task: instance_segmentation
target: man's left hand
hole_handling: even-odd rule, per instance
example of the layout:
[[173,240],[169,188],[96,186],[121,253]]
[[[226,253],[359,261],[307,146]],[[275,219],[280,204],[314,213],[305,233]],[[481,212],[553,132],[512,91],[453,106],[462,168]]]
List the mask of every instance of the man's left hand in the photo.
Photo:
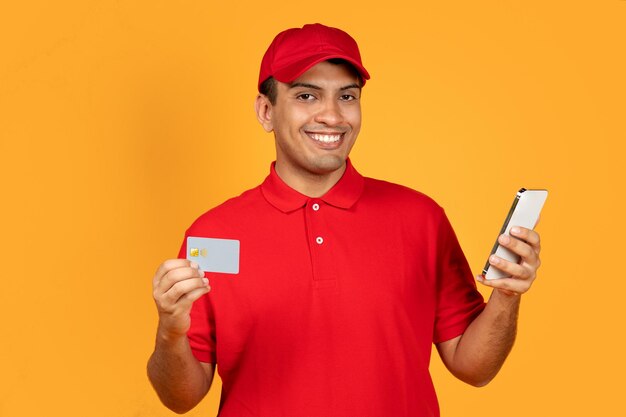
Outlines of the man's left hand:
[[489,264],[508,274],[509,277],[492,280],[486,280],[483,275],[478,276],[476,280],[485,285],[500,290],[511,295],[520,295],[528,291],[536,277],[536,272],[541,263],[539,256],[540,250],[540,237],[538,233],[532,230],[517,226],[510,229],[511,235],[501,235],[498,239],[499,244],[510,250],[521,257],[519,263],[513,263],[493,255],[489,258]]

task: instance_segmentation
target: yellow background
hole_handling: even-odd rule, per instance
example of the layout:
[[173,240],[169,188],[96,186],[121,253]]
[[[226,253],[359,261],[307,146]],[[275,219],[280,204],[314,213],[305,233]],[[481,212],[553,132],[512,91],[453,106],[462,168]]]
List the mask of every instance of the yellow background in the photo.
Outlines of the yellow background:
[[[200,213],[263,180],[274,154],[272,136],[263,132],[252,113],[260,57],[275,34],[282,29],[317,21],[344,28],[358,40],[366,66],[373,77],[363,91],[363,130],[351,158],[362,174],[401,183],[429,194],[445,207],[475,272],[481,269],[517,188],[548,188],[551,192],[539,227],[544,243],[540,277],[523,301],[518,342],[499,377],[481,390],[459,383],[444,370],[437,356],[433,356],[432,371],[444,416],[490,416],[623,415],[625,273],[623,200],[626,91],[626,0],[557,1],[386,1],[382,4],[338,1],[297,2],[127,1],[2,1],[0,8],[0,175],[1,187],[0,416],[168,416],[145,377],[145,363],[153,347],[156,313],[151,296],[151,278],[160,261],[176,255],[185,229]],[[217,408],[219,384],[190,416],[212,416]]]

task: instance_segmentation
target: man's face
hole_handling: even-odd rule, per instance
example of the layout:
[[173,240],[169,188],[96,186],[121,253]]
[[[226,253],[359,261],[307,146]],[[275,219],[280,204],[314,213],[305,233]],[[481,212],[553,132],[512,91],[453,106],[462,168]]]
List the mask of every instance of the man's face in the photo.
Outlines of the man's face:
[[327,62],[321,62],[310,69],[292,83],[288,84],[278,82],[276,104],[271,107],[271,126],[275,136],[277,156],[276,168],[279,173],[293,176],[306,177],[325,175],[344,169],[346,160],[355,142],[361,126],[360,90],[358,77],[350,67],[342,64],[338,65]]

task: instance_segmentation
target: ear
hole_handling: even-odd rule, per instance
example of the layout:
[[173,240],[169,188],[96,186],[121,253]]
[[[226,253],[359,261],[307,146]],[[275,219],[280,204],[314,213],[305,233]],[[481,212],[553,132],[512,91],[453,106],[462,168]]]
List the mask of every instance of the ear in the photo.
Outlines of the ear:
[[268,98],[264,94],[259,94],[256,98],[255,105],[255,109],[257,114],[257,118],[260,123],[263,127],[266,132],[270,132],[273,131],[272,114],[273,107]]

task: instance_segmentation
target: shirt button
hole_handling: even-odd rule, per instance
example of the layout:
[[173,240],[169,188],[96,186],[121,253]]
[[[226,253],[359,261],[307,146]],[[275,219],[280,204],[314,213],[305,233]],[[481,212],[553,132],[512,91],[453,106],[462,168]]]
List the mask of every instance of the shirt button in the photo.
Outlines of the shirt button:
[[316,239],[316,243],[320,245],[322,244],[324,240],[323,239],[322,237],[317,237]]
[[312,209],[315,211],[318,211],[320,207],[319,204],[316,203],[312,205]]

